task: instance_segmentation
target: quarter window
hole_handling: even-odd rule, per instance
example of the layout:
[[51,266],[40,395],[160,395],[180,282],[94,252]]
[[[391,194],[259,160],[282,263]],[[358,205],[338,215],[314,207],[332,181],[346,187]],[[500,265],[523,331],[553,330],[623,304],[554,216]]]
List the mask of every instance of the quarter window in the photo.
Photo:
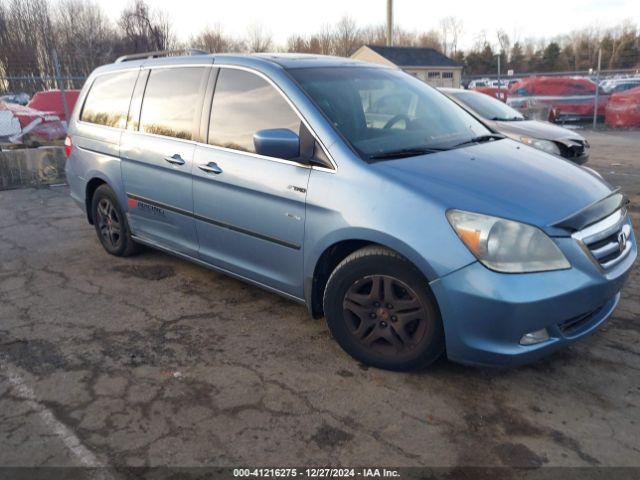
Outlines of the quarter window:
[[208,142],[214,145],[248,152],[255,153],[253,137],[256,132],[265,129],[288,129],[298,134],[300,125],[300,120],[296,114],[278,91],[264,79],[252,73],[236,69],[222,68],[219,73],[214,94]]
[[203,67],[186,67],[184,68],[165,68],[152,70],[148,80],[142,105],[140,120],[140,130],[144,132],[183,139],[192,140],[197,129],[198,118],[201,111],[201,100],[207,79],[208,69]]
[[138,75],[138,70],[99,75],[94,81],[88,94],[80,116],[80,120],[85,122],[119,128],[124,128],[126,124],[128,111],[132,92]]

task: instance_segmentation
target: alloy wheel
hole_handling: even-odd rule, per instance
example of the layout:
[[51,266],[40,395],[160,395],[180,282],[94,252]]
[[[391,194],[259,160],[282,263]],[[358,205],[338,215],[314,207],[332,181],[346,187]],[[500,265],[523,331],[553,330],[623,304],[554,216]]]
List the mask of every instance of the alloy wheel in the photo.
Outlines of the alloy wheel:
[[107,198],[102,198],[98,203],[96,212],[97,216],[97,222],[102,239],[105,244],[114,249],[117,249],[122,241],[122,225],[117,211],[114,207],[111,201]]
[[371,275],[356,281],[348,290],[344,297],[343,306],[345,320],[350,333],[360,345],[383,356],[395,357],[407,353],[422,340],[429,330],[429,314],[416,293],[405,283],[394,277],[382,275]]

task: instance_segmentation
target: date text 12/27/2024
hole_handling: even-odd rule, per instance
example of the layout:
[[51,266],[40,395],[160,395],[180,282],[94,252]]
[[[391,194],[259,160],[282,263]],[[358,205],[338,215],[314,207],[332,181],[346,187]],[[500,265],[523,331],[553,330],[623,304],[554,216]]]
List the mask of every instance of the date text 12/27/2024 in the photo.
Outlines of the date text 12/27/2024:
[[400,476],[399,472],[393,469],[379,468],[301,468],[239,468],[233,470],[233,476],[237,478],[245,478],[256,477],[267,478],[271,477],[290,478],[304,477],[309,478],[354,478],[358,477],[371,478],[392,478]]

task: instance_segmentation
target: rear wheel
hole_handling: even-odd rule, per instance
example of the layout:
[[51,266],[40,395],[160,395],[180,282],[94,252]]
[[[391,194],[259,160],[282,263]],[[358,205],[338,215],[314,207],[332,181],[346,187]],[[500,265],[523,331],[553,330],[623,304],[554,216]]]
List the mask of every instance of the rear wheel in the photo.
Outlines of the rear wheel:
[[372,246],[356,251],[338,265],[328,280],[324,298],[324,308],[328,325],[335,339],[355,359],[379,368],[394,370],[409,370],[426,366],[441,356],[444,350],[444,334],[441,320],[433,297],[422,274],[408,261],[393,251],[382,247]]
[[104,249],[109,253],[116,256],[129,256],[138,252],[139,248],[131,237],[129,227],[125,216],[118,202],[115,194],[109,186],[105,184],[97,188],[92,199],[92,216],[97,235]]

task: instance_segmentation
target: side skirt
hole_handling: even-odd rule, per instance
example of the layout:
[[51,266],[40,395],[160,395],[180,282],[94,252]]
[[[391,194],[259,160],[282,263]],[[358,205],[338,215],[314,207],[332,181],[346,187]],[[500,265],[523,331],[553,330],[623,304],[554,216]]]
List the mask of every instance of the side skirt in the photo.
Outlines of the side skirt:
[[267,285],[235,273],[223,268],[211,264],[199,259],[176,251],[150,240],[134,235],[132,235],[132,239],[137,242],[152,248],[160,250],[164,252],[183,259],[196,264],[242,281],[253,285],[286,298],[299,304],[306,305],[305,299],[297,297]]

